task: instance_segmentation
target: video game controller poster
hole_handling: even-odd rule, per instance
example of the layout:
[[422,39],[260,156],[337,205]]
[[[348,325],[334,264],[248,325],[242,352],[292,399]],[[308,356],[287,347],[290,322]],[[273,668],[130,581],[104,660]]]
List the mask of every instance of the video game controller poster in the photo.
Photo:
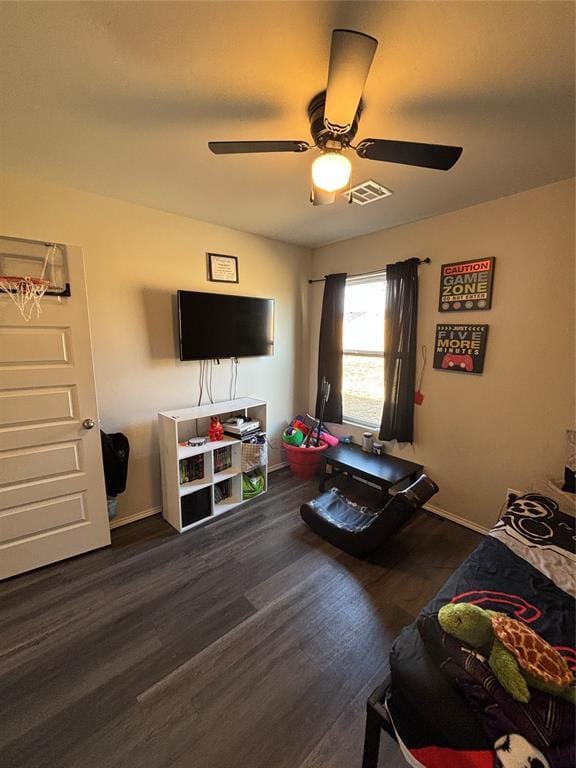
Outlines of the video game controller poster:
[[495,261],[494,256],[484,259],[466,261],[442,265],[439,302],[439,311],[443,312],[489,310],[491,306]]
[[483,372],[485,353],[489,326],[487,324],[473,325],[438,324],[436,330],[433,367],[437,369],[462,373],[474,373],[478,374]]

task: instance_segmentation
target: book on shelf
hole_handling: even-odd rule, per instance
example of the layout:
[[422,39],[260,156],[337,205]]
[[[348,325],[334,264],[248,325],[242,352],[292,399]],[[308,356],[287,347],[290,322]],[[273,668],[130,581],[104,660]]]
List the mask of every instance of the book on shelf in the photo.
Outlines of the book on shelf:
[[223,471],[230,468],[232,465],[232,454],[231,447],[225,446],[214,451],[214,471],[215,473]]
[[214,485],[214,497],[215,503],[219,503],[223,501],[231,496],[231,481],[228,479]]
[[180,484],[185,484],[204,478],[204,455],[199,455],[180,460]]

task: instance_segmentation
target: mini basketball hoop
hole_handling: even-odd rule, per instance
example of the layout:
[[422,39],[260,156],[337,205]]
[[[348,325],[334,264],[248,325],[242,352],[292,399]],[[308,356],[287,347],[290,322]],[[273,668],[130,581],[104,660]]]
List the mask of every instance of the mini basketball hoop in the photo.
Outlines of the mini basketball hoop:
[[41,310],[40,301],[49,286],[49,280],[38,278],[11,276],[0,276],[0,289],[10,296],[25,321],[29,322],[35,309],[36,311],[36,317],[40,316]]
[[41,312],[41,300],[50,285],[50,281],[44,277],[48,265],[56,250],[56,245],[51,245],[44,259],[42,270],[40,277],[0,275],[0,290],[10,296],[25,321],[29,322],[35,310],[37,318]]

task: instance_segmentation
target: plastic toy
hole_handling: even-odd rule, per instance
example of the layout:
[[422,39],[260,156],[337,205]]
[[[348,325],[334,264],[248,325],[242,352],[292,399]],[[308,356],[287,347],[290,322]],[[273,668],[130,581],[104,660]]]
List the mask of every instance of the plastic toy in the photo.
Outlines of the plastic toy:
[[515,700],[527,704],[531,698],[529,686],[563,698],[572,703],[576,703],[576,693],[573,676],[565,660],[560,653],[524,623],[503,614],[483,609],[476,605],[468,603],[452,603],[442,607],[438,614],[439,623],[444,631],[476,649],[485,652],[489,656],[488,663],[499,682]]
[[321,430],[324,418],[325,408],[330,396],[331,386],[324,376],[322,379],[320,393],[321,401],[320,405],[319,418],[317,430],[317,437],[316,444],[319,445],[321,436]]
[[282,438],[285,443],[292,446],[301,446],[304,441],[304,434],[300,429],[290,426],[284,431]]
[[[320,440],[332,446],[338,445],[339,439],[333,435],[330,434],[323,429],[321,430],[320,436]],[[309,431],[309,427],[303,420],[298,417],[293,421],[291,426],[301,430],[306,437]]]
[[222,424],[218,416],[211,416],[210,419],[210,424],[208,436],[211,442],[219,441],[223,440],[224,433]]

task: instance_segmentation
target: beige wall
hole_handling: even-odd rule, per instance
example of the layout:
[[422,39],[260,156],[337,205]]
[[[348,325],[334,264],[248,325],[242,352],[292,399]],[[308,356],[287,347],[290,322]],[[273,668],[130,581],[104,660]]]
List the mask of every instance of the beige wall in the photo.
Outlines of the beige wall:
[[[179,362],[174,344],[173,303],[177,288],[262,296],[276,298],[275,357],[240,360],[237,395],[261,397],[269,402],[270,437],[274,446],[279,445],[281,430],[294,413],[305,407],[307,382],[301,374],[305,287],[310,251],[268,239],[100,196],[22,178],[5,177],[0,188],[0,234],[81,245],[84,251],[97,388],[102,429],[126,432],[132,444],[128,488],[120,500],[120,516],[128,517],[161,505],[160,467],[156,431],[156,412],[191,405],[197,402],[199,362]],[[225,285],[206,281],[206,251],[237,255],[239,259],[240,285]],[[214,373],[214,395],[217,400],[228,399],[230,363],[226,360]],[[271,450],[271,465],[281,461],[278,449]]]
[[[276,301],[276,356],[240,361],[238,394],[259,396],[269,401],[272,440],[276,446],[285,420],[315,398],[316,355],[322,288],[320,283],[309,288],[310,324],[306,318],[305,278],[335,271],[361,272],[415,256],[430,256],[434,264],[421,267],[419,340],[432,354],[435,324],[442,321],[458,322],[462,316],[448,318],[436,312],[440,264],[488,255],[497,257],[493,310],[466,314],[466,321],[490,323],[490,332],[483,376],[456,375],[428,368],[424,381],[425,403],[417,409],[415,446],[388,446],[393,453],[422,462],[441,487],[434,504],[450,513],[486,528],[497,518],[507,486],[524,488],[538,474],[560,475],[564,454],[564,430],[574,419],[574,182],[569,180],[442,216],[320,248],[311,257],[306,249],[99,196],[22,178],[6,177],[0,189],[0,233],[8,235],[81,244],[85,255],[98,396],[103,429],[128,433],[132,447],[128,492],[121,498],[120,516],[130,516],[161,505],[156,432],[156,411],[193,404],[198,396],[198,363],[180,363],[174,349],[173,298],[177,287],[274,297]],[[236,254],[240,261],[240,286],[224,286],[206,281],[205,251]],[[228,398],[229,368],[226,362],[214,377],[215,399]],[[310,339],[310,381],[304,365]],[[282,460],[276,449],[271,463]]]
[[[394,454],[423,463],[442,489],[432,502],[449,513],[487,528],[497,519],[508,486],[521,489],[542,474],[560,476],[563,471],[565,429],[574,422],[574,266],[574,180],[568,180],[445,215],[319,248],[313,255],[313,277],[344,271],[355,273],[379,268],[388,263],[413,257],[431,257],[432,265],[420,267],[419,345],[426,344],[431,359],[437,322],[489,323],[490,328],[483,376],[461,375],[428,368],[424,380],[425,403],[416,409],[414,446],[389,444],[388,449]],[[440,267],[442,263],[496,256],[493,309],[449,316],[437,312]],[[323,284],[310,286],[311,375],[309,396],[310,408],[315,401],[318,332]],[[343,432],[362,432],[345,426]]]

